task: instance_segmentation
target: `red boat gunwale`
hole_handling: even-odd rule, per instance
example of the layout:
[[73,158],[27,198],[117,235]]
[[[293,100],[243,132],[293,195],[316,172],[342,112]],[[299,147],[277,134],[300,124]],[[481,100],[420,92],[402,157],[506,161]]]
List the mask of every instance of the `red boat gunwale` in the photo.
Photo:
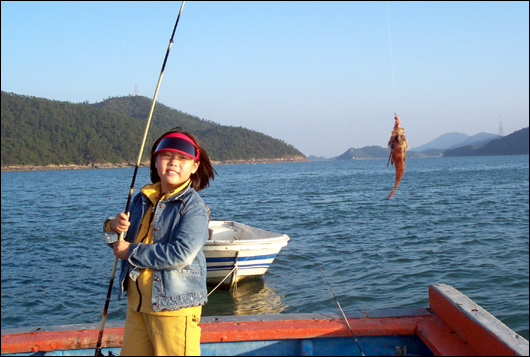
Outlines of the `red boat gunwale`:
[[[369,312],[372,316],[347,316],[355,336],[417,335],[435,355],[528,355],[528,342],[490,314],[454,288],[444,284],[434,284],[429,287],[429,297],[430,309],[409,309],[404,311],[394,310],[393,314],[382,316],[383,312]],[[286,314],[282,315],[256,315],[221,317],[203,317],[200,326],[202,330],[201,343],[212,343],[265,340],[304,339],[322,337],[349,337],[351,333],[344,320],[337,315],[309,314]],[[95,323],[85,329],[71,329],[80,325],[65,326],[51,331],[39,331],[1,334],[1,354],[59,350],[84,349],[95,348],[99,330]],[[109,327],[116,324],[109,323],[104,332],[102,344],[103,349],[120,347],[123,341],[123,327]]]
[[460,292],[449,285],[441,284],[434,284],[429,287],[429,303],[433,312],[443,320],[443,322],[453,330],[464,340],[480,355],[514,356],[519,355],[529,355],[529,342],[516,333],[487,311]]

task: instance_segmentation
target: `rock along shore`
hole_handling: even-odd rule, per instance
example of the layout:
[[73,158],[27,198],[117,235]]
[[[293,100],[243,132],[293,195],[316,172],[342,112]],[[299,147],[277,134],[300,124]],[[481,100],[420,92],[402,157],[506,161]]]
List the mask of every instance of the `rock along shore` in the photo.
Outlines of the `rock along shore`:
[[[92,169],[128,168],[134,168],[136,164],[132,163],[111,164],[109,163],[93,163],[95,164],[81,165],[72,164],[64,165],[48,165],[44,166],[30,165],[23,165],[1,166],[1,172],[26,171],[36,171],[59,170],[69,170]],[[304,157],[298,156],[296,157],[273,159],[261,159],[239,160],[216,161],[212,161],[212,165],[250,164],[265,163],[299,162],[308,162],[309,160]],[[140,167],[149,167],[149,162],[140,163]]]

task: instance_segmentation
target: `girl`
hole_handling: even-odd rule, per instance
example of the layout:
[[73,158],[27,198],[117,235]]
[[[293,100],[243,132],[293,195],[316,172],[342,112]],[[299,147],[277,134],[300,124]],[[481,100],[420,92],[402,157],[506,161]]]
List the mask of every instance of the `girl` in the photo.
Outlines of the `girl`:
[[134,197],[129,214],[121,213],[107,220],[105,226],[106,235],[127,232],[125,240],[113,243],[114,255],[122,260],[120,279],[121,286],[120,297],[125,289],[127,291],[128,305],[121,355],[200,355],[200,329],[198,325],[203,305],[207,302],[206,275],[206,263],[202,248],[208,237],[209,212],[207,207],[196,192],[208,186],[215,173],[208,155],[195,136],[177,127],[162,135],[154,144],[151,151],[150,173],[153,184],[148,184]]

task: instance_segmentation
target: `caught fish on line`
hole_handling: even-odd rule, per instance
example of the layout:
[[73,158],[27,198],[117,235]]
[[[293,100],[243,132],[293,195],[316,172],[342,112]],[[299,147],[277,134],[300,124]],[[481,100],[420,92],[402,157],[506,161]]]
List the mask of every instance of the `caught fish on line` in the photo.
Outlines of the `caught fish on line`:
[[390,194],[388,195],[387,199],[389,199],[393,196],[397,189],[403,176],[405,168],[406,152],[408,149],[408,142],[404,134],[405,130],[401,126],[399,116],[395,114],[394,118],[395,122],[394,127],[392,131],[391,137],[388,143],[388,147],[390,151],[389,161],[387,162],[387,168],[390,162],[394,165],[396,174],[395,179],[394,187]]

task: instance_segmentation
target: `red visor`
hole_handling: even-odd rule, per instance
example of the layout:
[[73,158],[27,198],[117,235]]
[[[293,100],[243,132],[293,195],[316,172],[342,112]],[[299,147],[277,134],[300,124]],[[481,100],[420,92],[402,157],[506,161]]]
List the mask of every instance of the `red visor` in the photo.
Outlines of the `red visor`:
[[197,161],[199,160],[199,150],[197,146],[192,139],[185,135],[180,133],[170,133],[162,138],[159,142],[153,154],[154,155],[161,151],[171,151],[178,152],[184,154]]

